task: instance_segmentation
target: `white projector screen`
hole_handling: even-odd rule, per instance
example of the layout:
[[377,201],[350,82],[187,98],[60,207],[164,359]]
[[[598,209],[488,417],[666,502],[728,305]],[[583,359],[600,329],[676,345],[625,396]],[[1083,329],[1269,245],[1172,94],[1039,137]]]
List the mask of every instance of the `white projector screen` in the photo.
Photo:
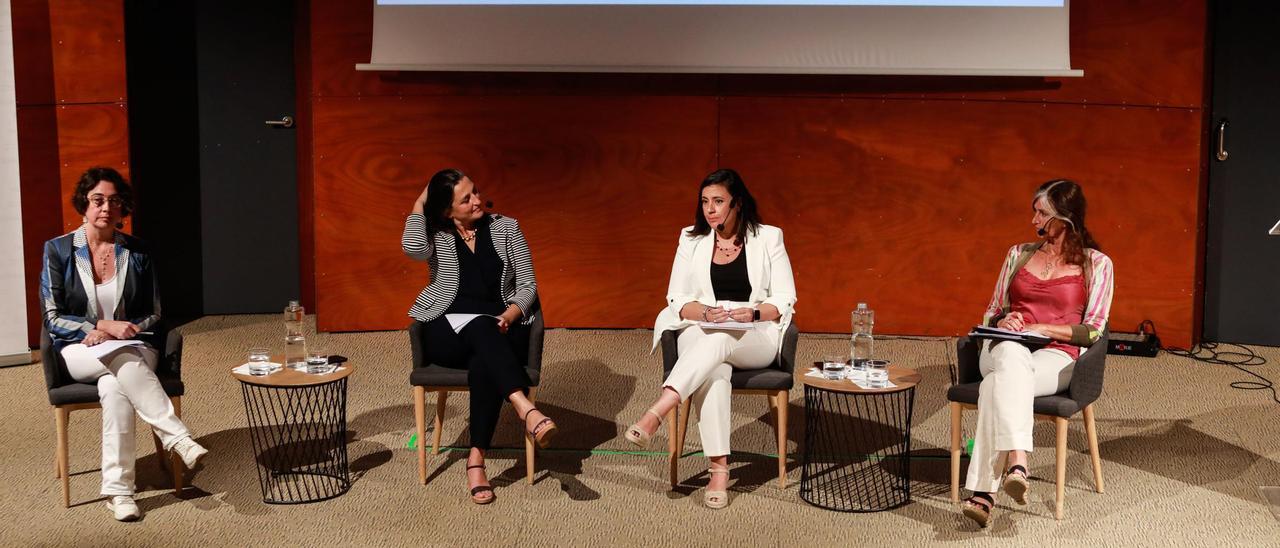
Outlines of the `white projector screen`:
[[361,70],[625,72],[1082,76],[1082,71],[1070,69],[1068,0],[410,0],[376,0],[371,63],[356,65]]

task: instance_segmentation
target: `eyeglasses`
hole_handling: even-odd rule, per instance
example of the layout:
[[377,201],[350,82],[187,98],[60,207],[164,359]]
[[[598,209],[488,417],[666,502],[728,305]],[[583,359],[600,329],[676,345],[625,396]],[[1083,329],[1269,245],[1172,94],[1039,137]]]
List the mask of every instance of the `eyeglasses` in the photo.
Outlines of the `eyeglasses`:
[[89,202],[98,208],[102,208],[105,205],[109,205],[114,208],[121,208],[124,203],[122,199],[114,195],[109,197],[101,194],[96,194],[89,196]]

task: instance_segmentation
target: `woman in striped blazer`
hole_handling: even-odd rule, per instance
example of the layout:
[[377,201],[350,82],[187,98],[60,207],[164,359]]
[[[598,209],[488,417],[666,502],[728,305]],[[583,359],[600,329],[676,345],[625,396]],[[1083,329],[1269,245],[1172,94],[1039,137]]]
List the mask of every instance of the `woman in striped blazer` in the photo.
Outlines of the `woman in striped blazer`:
[[1101,252],[1085,224],[1086,201],[1080,185],[1069,180],[1057,179],[1041,184],[1032,201],[1032,222],[1040,241],[1012,246],[1008,252],[984,317],[984,324],[1016,331],[1035,331],[1053,340],[1043,348],[1033,349],[1016,342],[984,343],[980,355],[980,370],[983,376],[979,394],[977,428],[965,486],[975,493],[961,504],[962,513],[984,527],[989,523],[994,502],[993,494],[1002,488],[1019,505],[1027,503],[1027,454],[1032,448],[1033,398],[1059,393],[1069,386],[1073,367],[1082,347],[1094,345],[1106,328],[1113,294],[1113,262]]
[[433,175],[408,216],[402,238],[403,251],[412,258],[428,262],[431,278],[408,312],[411,317],[425,325],[423,345],[428,361],[442,366],[467,370],[470,389],[470,430],[471,448],[466,469],[472,502],[485,505],[495,498],[484,471],[484,454],[489,448],[503,402],[508,400],[524,423],[526,435],[545,448],[557,428],[553,421],[538,411],[526,396],[530,382],[522,362],[529,335],[528,326],[539,312],[536,281],[530,251],[516,220],[484,211],[479,192],[472,181],[458,169],[444,169]]

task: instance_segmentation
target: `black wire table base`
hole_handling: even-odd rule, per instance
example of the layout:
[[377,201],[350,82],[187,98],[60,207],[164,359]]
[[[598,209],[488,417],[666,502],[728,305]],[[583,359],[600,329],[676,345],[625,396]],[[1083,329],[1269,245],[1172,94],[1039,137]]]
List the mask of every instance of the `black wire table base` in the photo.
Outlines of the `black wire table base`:
[[907,504],[910,500],[910,460],[911,424],[915,386],[891,392],[837,392],[805,385],[806,429],[800,490],[801,499],[818,507],[845,512],[872,512],[888,510]]
[[322,501],[342,495],[350,489],[349,463],[346,444],[347,434],[346,405],[347,379],[343,377],[328,383],[304,386],[264,386],[241,383],[263,501],[272,504],[294,504]]

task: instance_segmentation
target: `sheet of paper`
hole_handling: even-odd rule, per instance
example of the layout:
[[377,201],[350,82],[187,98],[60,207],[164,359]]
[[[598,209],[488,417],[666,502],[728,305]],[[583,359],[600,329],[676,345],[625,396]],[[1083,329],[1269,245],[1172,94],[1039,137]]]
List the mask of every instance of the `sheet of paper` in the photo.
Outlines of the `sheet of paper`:
[[1280,221],[1276,221],[1278,222],[1270,229],[1268,234],[1271,235],[1280,235]]
[[130,339],[131,340],[108,340],[92,346],[87,347],[91,352],[95,358],[101,358],[121,348],[131,346],[140,346],[145,344],[143,341]]
[[445,316],[455,333],[460,332],[462,328],[476,318],[482,316],[487,316],[497,318],[496,316],[482,314],[464,313],[445,314]]

